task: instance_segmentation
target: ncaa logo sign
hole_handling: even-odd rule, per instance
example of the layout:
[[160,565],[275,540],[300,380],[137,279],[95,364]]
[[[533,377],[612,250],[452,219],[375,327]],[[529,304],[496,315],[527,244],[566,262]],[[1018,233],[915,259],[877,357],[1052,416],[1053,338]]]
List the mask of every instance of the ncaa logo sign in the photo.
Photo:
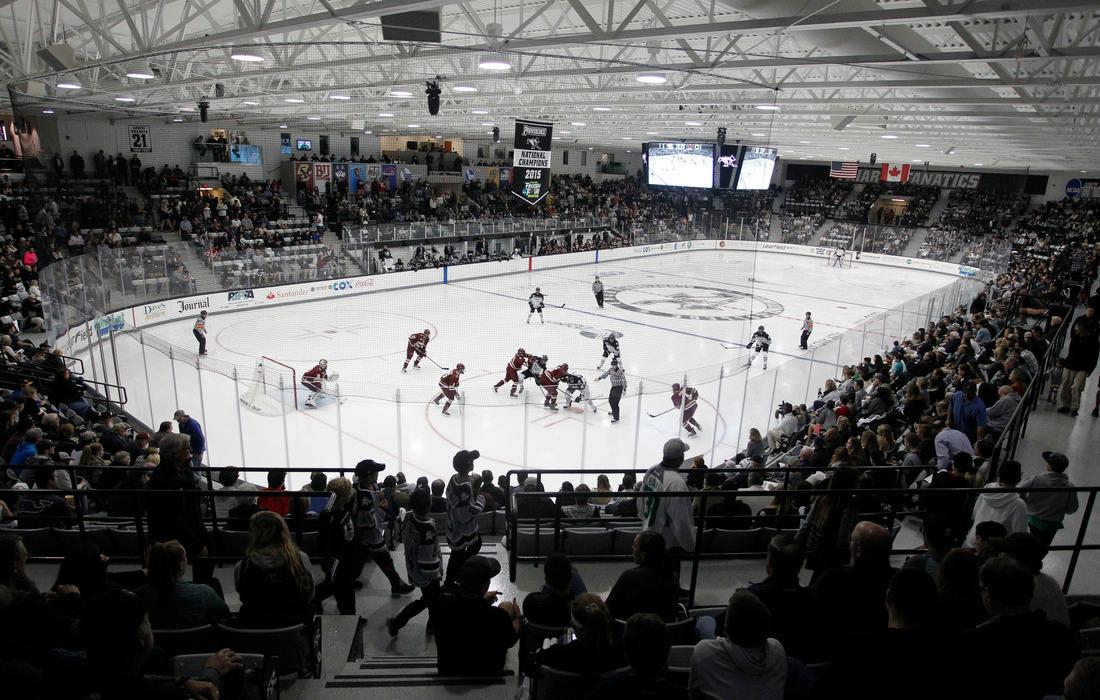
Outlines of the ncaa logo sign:
[[1073,198],[1077,197],[1081,194],[1082,182],[1080,178],[1072,178],[1065,184],[1065,193],[1066,197]]

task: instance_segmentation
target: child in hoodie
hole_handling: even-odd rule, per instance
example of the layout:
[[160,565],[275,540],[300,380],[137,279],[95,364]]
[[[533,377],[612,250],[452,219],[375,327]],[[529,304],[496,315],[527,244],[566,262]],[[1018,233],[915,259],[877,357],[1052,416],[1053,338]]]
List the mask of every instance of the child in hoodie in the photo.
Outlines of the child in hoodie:
[[[975,530],[978,523],[989,521],[997,522],[1003,525],[1007,531],[1006,535],[1018,532],[1027,532],[1027,506],[1018,493],[981,493],[974,505],[972,524],[965,541],[965,547],[975,548]],[[1014,488],[1019,484],[1022,474],[1022,465],[1016,461],[1006,461],[999,469],[997,482],[986,483],[985,488]]]
[[[1077,511],[1079,504],[1076,492],[1035,492],[1026,494],[1028,530],[1047,546],[1051,544],[1058,530],[1062,529],[1064,517]],[[1024,479],[1019,485],[1021,489],[1051,487],[1071,487],[1075,486],[1064,473],[1068,466],[1068,459],[1064,454],[1048,451],[1042,453],[1047,468],[1044,472]]]

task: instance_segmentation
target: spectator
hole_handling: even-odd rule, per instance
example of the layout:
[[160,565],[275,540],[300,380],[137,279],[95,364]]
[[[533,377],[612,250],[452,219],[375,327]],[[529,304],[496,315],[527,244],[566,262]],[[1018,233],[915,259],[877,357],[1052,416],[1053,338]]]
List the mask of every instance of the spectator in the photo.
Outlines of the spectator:
[[806,567],[814,572],[811,582],[816,581],[828,568],[848,563],[850,554],[849,536],[859,518],[854,497],[848,492],[858,486],[858,472],[848,467],[842,467],[834,471],[827,487],[831,493],[814,497],[804,523],[796,536],[796,541],[806,556]]
[[1095,368],[1100,354],[1100,341],[1095,334],[1090,332],[1088,324],[1083,322],[1083,318],[1074,324],[1067,353],[1064,359],[1064,375],[1058,397],[1058,412],[1077,417],[1081,395],[1085,387],[1087,379]]
[[925,551],[906,560],[903,568],[915,568],[935,577],[942,562],[949,552],[956,538],[950,527],[948,520],[943,514],[931,512],[926,514],[922,524],[922,537]]
[[31,428],[25,432],[23,441],[18,444],[9,462],[10,465],[15,466],[23,465],[27,460],[35,456],[38,452],[38,444],[42,437],[42,431],[37,428]]
[[331,595],[335,597],[339,612],[343,615],[355,615],[355,586],[365,562],[365,556],[356,533],[355,518],[355,493],[351,482],[342,476],[329,482],[327,488],[332,492],[332,496],[319,516],[318,540],[320,553],[325,557],[323,568],[325,579],[316,589],[313,605],[316,611],[323,612],[322,602]]
[[1034,590],[1029,606],[1032,611],[1041,610],[1045,615],[1047,620],[1061,624],[1067,628],[1071,627],[1070,617],[1066,600],[1060,585],[1048,574],[1042,572],[1043,561],[1047,553],[1047,547],[1035,536],[1025,532],[1018,532],[1010,534],[998,544],[1002,553],[1015,559],[1025,566],[1033,575]]
[[1023,398],[1014,391],[1010,385],[1003,385],[997,391],[998,399],[988,410],[988,433],[995,437],[1004,431]]
[[[521,519],[553,519],[557,512],[557,507],[549,497],[545,496],[517,497],[513,496],[517,517]],[[522,482],[521,493],[528,494],[537,494],[542,492],[541,485],[535,477],[528,477]]]
[[1064,700],[1087,700],[1100,697],[1100,658],[1092,657],[1086,657],[1078,660],[1064,682],[1064,690],[1063,694]]
[[228,616],[229,610],[226,604],[209,585],[182,581],[188,566],[185,548],[178,542],[170,541],[165,543],[155,543],[150,546],[147,556],[148,583],[135,591],[145,606],[153,629],[184,629],[216,622]]
[[[257,499],[257,504],[260,510],[267,510],[285,518],[290,513],[291,500],[289,496],[275,495],[260,495]],[[267,472],[267,487],[259,489],[259,493],[276,494],[286,491],[285,482],[287,471],[283,469],[274,469]]]
[[587,485],[582,483],[576,488],[574,503],[571,505],[563,507],[563,517],[572,520],[588,520],[599,517],[600,511],[599,507],[590,504],[589,499],[590,489]]
[[155,643],[149,621],[141,601],[131,592],[113,589],[91,603],[81,625],[81,633],[87,653],[88,667],[92,674],[92,685],[104,700],[120,700],[124,698],[147,698],[151,700],[163,700],[192,697],[217,699],[219,685],[223,676],[241,667],[241,662],[230,649],[222,649],[205,661],[201,678],[187,678],[147,675],[143,672]]
[[937,594],[931,613],[929,627],[941,634],[957,634],[976,626],[986,619],[987,615],[981,599],[979,576],[980,558],[976,553],[965,549],[953,549],[943,558],[936,576]]
[[592,697],[607,700],[689,700],[688,691],[670,684],[665,677],[671,645],[670,633],[661,618],[653,614],[639,613],[631,616],[627,621],[624,629],[622,643],[625,657],[631,673],[619,675],[597,687]]
[[875,633],[884,629],[887,621],[886,611],[882,603],[890,580],[896,571],[890,564],[889,558],[891,543],[890,532],[880,525],[867,521],[862,521],[856,525],[851,534],[851,550],[852,564],[831,567],[810,587],[824,618],[821,629],[847,636],[855,636]]
[[354,554],[349,560],[354,570],[346,572],[352,582],[357,581],[367,560],[372,559],[387,578],[391,588],[391,596],[396,598],[414,591],[414,586],[402,580],[396,570],[385,542],[384,532],[386,515],[386,502],[377,485],[378,474],[385,469],[385,465],[368,459],[358,462],[355,469],[356,482],[354,492],[355,503],[353,507],[355,547]]
[[91,601],[106,591],[119,588],[119,584],[107,574],[108,559],[96,544],[86,542],[77,544],[66,553],[58,570],[56,578],[51,590],[56,591],[65,586],[74,586],[80,593],[82,601]]
[[990,521],[984,521],[976,524],[974,528],[974,551],[980,558],[982,562],[989,558],[988,549],[991,542],[996,539],[1007,537],[1008,533],[1006,527],[1001,523]]
[[188,415],[182,410],[177,410],[174,414],[174,419],[178,424],[180,433],[186,435],[190,439],[192,468],[196,470],[200,468],[203,453],[206,447],[205,436],[199,423]]
[[[235,512],[244,516],[246,520],[258,509],[256,495],[241,495],[236,497],[215,497],[214,500],[216,513],[219,520],[224,522],[232,518]],[[236,467],[230,466],[219,470],[217,479],[214,484],[214,489],[221,491],[234,491],[247,493],[259,491],[261,487],[240,478],[240,472]],[[246,515],[240,510],[243,505],[249,510]]]
[[35,490],[23,492],[16,503],[15,511],[22,520],[24,527],[44,528],[49,527],[67,528],[71,526],[74,518],[74,511],[64,498],[53,491],[58,488],[55,469],[43,466],[39,466],[34,469]]
[[[966,494],[939,493],[933,494],[929,493],[924,498],[925,509],[929,512],[940,514],[947,518],[947,524],[950,529],[954,540],[959,541],[969,522],[968,498]],[[942,469],[932,476],[929,486],[933,489],[964,489],[971,485],[966,477],[972,466],[972,456],[964,451],[952,455],[949,469]]]
[[[695,529],[691,497],[658,498],[643,496],[638,498],[638,510],[641,515],[643,530],[658,532],[662,536],[672,569],[678,572],[679,556],[683,553],[693,551],[695,547]],[[684,455],[690,446],[674,437],[664,443],[662,461],[646,472],[639,490],[644,492],[668,494],[687,493],[688,488],[683,477],[678,471],[684,461]]]
[[577,596],[571,604],[570,619],[575,630],[576,638],[568,643],[553,645],[534,654],[534,662],[538,665],[576,674],[593,674],[616,670],[622,667],[624,662],[623,653],[614,633],[610,613],[603,600],[596,595],[586,592]]
[[188,560],[192,563],[193,581],[210,583],[213,575],[213,563],[206,559],[210,540],[202,519],[202,501],[191,467],[190,439],[185,435],[173,434],[163,437],[160,443],[160,463],[154,470],[146,486],[150,493],[145,497],[148,516],[149,538],[155,542],[179,541],[186,551]]
[[[1074,513],[1078,508],[1078,498],[1076,492],[1030,492],[1023,495],[1027,506],[1028,530],[1047,546],[1051,544],[1058,530],[1062,529],[1065,516]],[[1057,452],[1046,451],[1041,454],[1047,466],[1045,471],[1022,480],[1019,484],[1020,489],[1061,487],[1062,488],[1075,488],[1073,484],[1064,473],[1068,467],[1068,460],[1065,455]]]
[[447,513],[447,506],[444,494],[446,483],[440,479],[436,479],[432,481],[430,488],[431,490],[431,502],[430,513]]
[[953,423],[953,419],[949,414],[947,426],[936,434],[934,441],[937,467],[946,470],[955,454],[964,453],[973,456],[974,452],[970,439],[962,432],[956,429]]
[[969,675],[966,695],[973,697],[1037,698],[1061,694],[1063,681],[1080,654],[1079,647],[1073,634],[1062,625],[1046,620],[1043,613],[1029,609],[1034,587],[1032,574],[1026,567],[1010,557],[998,557],[985,562],[980,572],[984,604],[991,618],[970,631],[960,641],[961,647],[972,651],[972,669],[1003,668],[1001,673],[976,673]]
[[452,465],[456,473],[447,484],[446,499],[448,516],[447,525],[447,540],[451,549],[446,571],[445,585],[454,585],[463,562],[479,552],[482,545],[477,516],[485,509],[485,498],[480,493],[480,475],[471,476],[475,460],[480,457],[479,451],[460,450],[453,456]]
[[[1027,532],[1027,523],[1026,504],[1017,493],[1001,492],[1003,493],[981,493],[975,503],[972,516],[973,525],[969,530],[964,545],[971,548],[975,547],[975,530],[979,523],[991,521],[1003,524],[1008,533]],[[1022,468],[1019,462],[1010,459],[1000,466],[998,473],[998,482],[987,483],[985,488],[1015,488],[1021,480]]]
[[151,436],[150,443],[151,446],[158,447],[163,437],[172,433],[172,421],[162,421],[159,426],[157,431]]
[[406,515],[402,526],[406,566],[410,582],[421,590],[421,597],[405,606],[396,616],[386,620],[387,630],[391,636],[396,636],[399,630],[410,620],[424,610],[429,609],[428,627],[432,628],[429,608],[438,599],[443,572],[439,541],[435,523],[429,516],[431,498],[427,490],[415,490],[410,497],[411,513]]
[[82,417],[87,418],[91,410],[90,405],[83,399],[84,386],[82,381],[72,378],[71,373],[67,368],[62,368],[55,374],[47,396],[54,405],[64,404]]
[[716,700],[744,697],[777,700],[784,698],[787,676],[787,656],[781,642],[769,636],[771,625],[771,615],[767,607],[752,592],[738,591],[731,596],[727,608],[724,638],[700,641],[692,654],[689,687],[694,697]]
[[977,386],[975,382],[968,380],[962,390],[954,393],[951,398],[951,408],[954,425],[965,434],[968,440],[972,443],[978,438],[978,429],[987,427],[989,422],[985,405],[977,395]]
[[633,557],[636,567],[623,572],[613,586],[606,600],[608,607],[615,619],[626,619],[638,612],[653,613],[666,622],[672,622],[676,620],[679,591],[677,583],[665,564],[665,541],[659,532],[646,530],[635,536],[632,547]]
[[235,586],[241,601],[240,613],[235,621],[243,627],[269,629],[310,622],[313,616],[312,597],[315,589],[309,557],[295,545],[284,520],[273,512],[262,510],[252,516],[249,539],[244,558],[236,564],[234,571]]
[[848,653],[840,655],[829,676],[835,684],[828,691],[836,697],[871,700],[883,697],[883,688],[890,688],[889,697],[901,700],[926,700],[942,691],[941,679],[934,674],[910,673],[912,659],[921,657],[937,641],[926,625],[936,598],[936,588],[932,578],[925,572],[913,569],[902,569],[891,578],[885,598],[888,622],[886,628],[856,641]]
[[492,605],[500,593],[489,589],[492,580],[502,569],[497,560],[474,554],[463,563],[458,575],[458,592],[442,595],[431,612],[435,630],[437,649],[437,671],[442,676],[488,676],[501,674],[506,663],[508,650],[518,642],[521,621],[519,607],[514,601]]
[[565,554],[555,553],[547,557],[544,564],[544,583],[539,590],[528,594],[523,600],[522,609],[524,615],[530,622],[549,627],[567,627],[571,625],[570,610],[574,597],[585,590],[581,580],[578,591],[575,583],[580,577]]

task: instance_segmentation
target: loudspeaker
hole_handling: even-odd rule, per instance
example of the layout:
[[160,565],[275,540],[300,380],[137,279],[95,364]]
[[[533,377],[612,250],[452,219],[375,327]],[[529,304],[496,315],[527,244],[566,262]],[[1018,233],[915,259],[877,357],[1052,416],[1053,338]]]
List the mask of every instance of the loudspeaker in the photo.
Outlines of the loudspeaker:
[[53,70],[60,71],[71,69],[76,67],[80,64],[75,58],[74,49],[66,43],[60,43],[47,46],[37,51],[37,56]]
[[389,41],[403,41],[437,43],[441,43],[441,15],[439,10],[413,11],[380,16],[382,28],[383,39]]
[[492,131],[493,143],[500,143],[500,131],[499,127],[493,127]]
[[876,164],[877,158],[877,153],[871,153],[869,157],[869,161],[871,165],[872,165]]
[[221,98],[225,96],[225,91],[224,84],[220,83],[215,83],[215,95],[217,98]]

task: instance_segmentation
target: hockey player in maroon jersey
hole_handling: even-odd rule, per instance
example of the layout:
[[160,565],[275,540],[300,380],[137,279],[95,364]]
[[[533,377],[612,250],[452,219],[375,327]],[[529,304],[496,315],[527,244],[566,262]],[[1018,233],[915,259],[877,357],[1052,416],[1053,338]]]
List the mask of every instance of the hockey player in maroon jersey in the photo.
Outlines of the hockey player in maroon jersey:
[[683,392],[684,400],[682,419],[682,426],[691,437],[696,435],[696,429],[702,430],[702,426],[693,418],[698,406],[698,390],[692,387],[686,387]]
[[512,387],[509,395],[513,397],[517,396],[517,386],[522,392],[522,386],[519,373],[522,369],[527,358],[527,356],[523,348],[519,348],[514,356],[507,365],[505,377],[493,386],[495,392],[508,381],[512,382]]
[[407,368],[415,353],[417,357],[413,364],[414,368],[419,368],[419,363],[426,355],[426,347],[430,339],[430,330],[426,328],[423,332],[411,334],[409,337],[406,352],[406,359],[403,364],[402,373],[407,372]]
[[568,372],[568,364],[563,364],[552,370],[546,368],[538,378],[538,384],[544,391],[545,395],[544,406],[554,411],[558,410],[556,403],[556,399],[558,391],[558,384]]
[[442,411],[442,415],[450,415],[448,410],[452,403],[458,396],[459,376],[464,373],[465,367],[463,363],[458,363],[453,370],[442,376],[439,381],[440,394],[433,399],[433,403],[438,405],[439,401],[444,398],[447,398]]
[[326,359],[321,359],[314,367],[303,374],[300,383],[311,392],[305,402],[306,406],[316,408],[316,400],[318,396],[324,393],[324,389],[323,382],[329,378],[327,371],[328,364]]

